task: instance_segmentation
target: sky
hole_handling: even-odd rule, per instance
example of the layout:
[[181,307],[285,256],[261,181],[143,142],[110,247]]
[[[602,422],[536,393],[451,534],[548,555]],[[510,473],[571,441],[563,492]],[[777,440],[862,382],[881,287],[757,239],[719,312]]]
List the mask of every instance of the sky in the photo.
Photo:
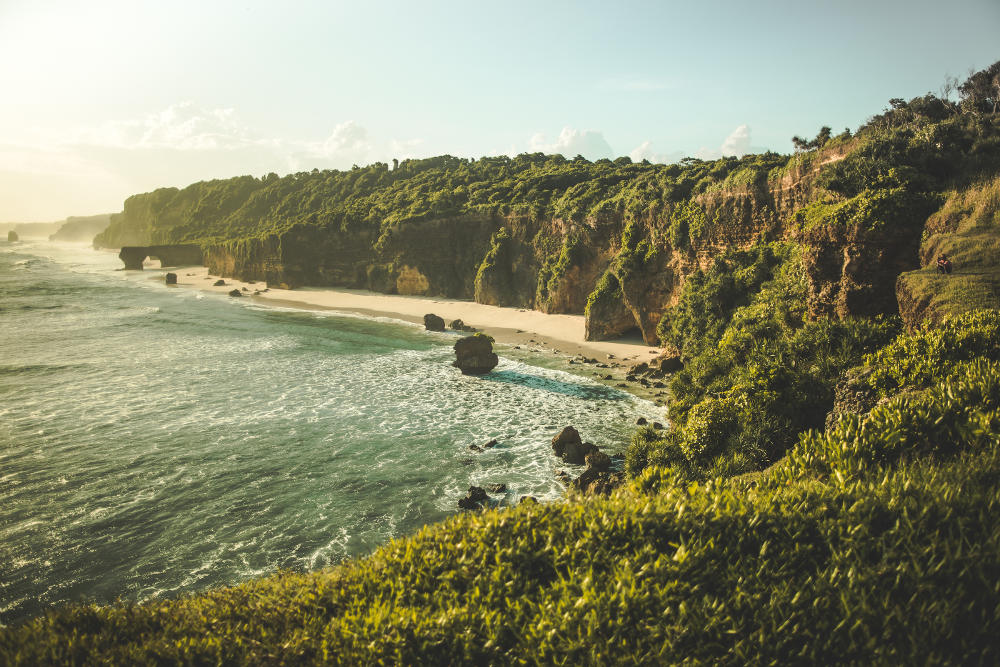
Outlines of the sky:
[[947,76],[964,77],[1000,59],[1000,0],[684,1],[521,2],[367,1],[93,0],[88,1],[0,0],[0,221],[28,222],[118,211],[131,194],[213,178],[334,168],[446,153],[466,157],[540,151],[594,159],[622,156],[667,163],[688,155],[707,159],[767,150],[792,152],[791,135],[814,136],[821,126],[854,129],[887,106],[888,99],[938,93]]

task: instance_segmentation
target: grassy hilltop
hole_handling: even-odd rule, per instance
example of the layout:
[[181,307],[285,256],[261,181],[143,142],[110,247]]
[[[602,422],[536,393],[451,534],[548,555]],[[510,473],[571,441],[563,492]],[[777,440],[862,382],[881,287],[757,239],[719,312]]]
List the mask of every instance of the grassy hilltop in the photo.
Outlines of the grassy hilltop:
[[[1000,655],[1000,295],[1000,81],[999,63],[964,83],[959,104],[931,96],[896,101],[857,131],[797,140],[801,152],[665,166],[538,156],[467,161],[447,157],[338,172],[220,181],[135,196],[105,234],[108,245],[131,234],[140,242],[198,241],[233,260],[233,269],[336,280],[382,280],[403,265],[433,275],[398,243],[408,228],[466,233],[483,244],[453,268],[479,301],[495,297],[555,312],[585,310],[595,333],[636,326],[675,353],[681,369],[671,377],[671,431],[638,430],[626,455],[629,483],[609,496],[459,515],[341,566],[313,573],[282,573],[228,588],[168,600],[63,608],[0,633],[0,661],[7,663],[279,663],[408,664],[934,663],[993,664]],[[323,259],[350,248],[372,250],[357,267]],[[297,253],[307,238],[328,249],[308,266]],[[933,260],[943,251],[954,260],[952,275],[937,274]]]

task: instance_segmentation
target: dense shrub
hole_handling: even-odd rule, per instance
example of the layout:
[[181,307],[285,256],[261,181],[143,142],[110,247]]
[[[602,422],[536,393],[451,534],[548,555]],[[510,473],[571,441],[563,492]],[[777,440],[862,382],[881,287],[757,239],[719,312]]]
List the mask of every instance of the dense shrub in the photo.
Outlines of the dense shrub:
[[922,388],[931,386],[952,375],[957,364],[979,358],[1000,360],[1000,310],[974,310],[948,319],[938,328],[926,328],[914,334],[901,335],[889,345],[866,358],[866,363],[873,369],[868,382],[882,396],[889,396],[903,388]]
[[[89,664],[241,663],[444,664],[770,663],[781,664],[994,664],[1000,657],[1000,612],[996,604],[1000,574],[1000,536],[994,521],[1000,506],[1000,428],[997,371],[983,366],[961,382],[938,391],[915,416],[898,403],[860,434],[842,426],[823,457],[792,457],[772,474],[749,479],[687,483],[671,469],[648,468],[627,489],[608,499],[520,507],[459,516],[383,547],[370,557],[311,574],[286,573],[203,594],[136,604],[61,608],[17,628],[0,629],[0,660],[6,664],[70,663]],[[927,438],[941,422],[950,422],[947,458],[915,458],[921,447],[945,454]],[[899,439],[895,419],[922,426]],[[910,444],[919,445],[906,465],[895,463]]]

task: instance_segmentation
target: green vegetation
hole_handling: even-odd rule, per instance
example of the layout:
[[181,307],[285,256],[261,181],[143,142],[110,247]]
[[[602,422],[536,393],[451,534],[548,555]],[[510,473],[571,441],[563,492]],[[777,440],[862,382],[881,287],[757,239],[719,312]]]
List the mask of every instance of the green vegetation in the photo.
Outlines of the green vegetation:
[[772,243],[724,253],[707,272],[696,271],[686,282],[678,304],[666,312],[657,331],[664,342],[680,350],[685,366],[671,379],[670,432],[643,430],[636,434],[626,456],[626,470],[634,477],[648,467],[667,467],[691,480],[716,475],[728,476],[763,469],[783,456],[803,430],[821,427],[833,403],[834,386],[843,372],[892,339],[900,330],[898,318],[887,318],[808,321],[804,308],[805,287],[798,247],[788,243]]
[[1000,503],[1000,365],[978,361],[961,377],[917,397],[892,399],[867,419],[845,418],[828,435],[804,434],[790,457],[763,476],[684,483],[670,470],[652,467],[614,497],[462,515],[381,548],[373,556],[325,571],[306,574],[285,573],[208,593],[145,603],[59,609],[17,628],[0,630],[0,657],[6,664],[103,663],[337,662],[345,664],[674,663],[993,663],[998,659],[1000,542],[994,519]]
[[635,216],[683,201],[726,179],[730,172],[767,162],[761,169],[788,159],[774,154],[708,162],[693,160],[680,165],[633,164],[629,159],[590,161],[540,153],[470,159],[447,156],[401,162],[395,170],[382,162],[348,171],[335,170],[303,172],[280,177],[272,173],[260,179],[249,176],[195,183],[182,189],[166,188],[128,198],[123,213],[113,216],[111,226],[97,241],[112,247],[122,238],[144,238],[143,243],[215,242],[226,239],[257,238],[285,232],[296,225],[308,225],[334,233],[358,229],[380,229],[415,221],[472,214],[558,218],[579,222],[615,215]]
[[[637,430],[625,457],[630,483],[611,496],[461,515],[385,546],[370,557],[318,573],[286,573],[181,599],[57,609],[20,627],[0,630],[0,663],[235,663],[324,661],[352,664],[850,663],[854,664],[995,663],[1000,659],[1000,532],[995,529],[1000,502],[1000,200],[1000,121],[995,83],[999,63],[961,84],[958,104],[932,95],[897,100],[853,134],[823,128],[792,157],[770,154],[666,165],[535,155],[464,160],[448,156],[351,170],[213,181],[131,197],[104,240],[140,233],[160,242],[225,240],[251,251],[256,237],[278,245],[291,228],[333,234],[365,228],[383,243],[411,221],[468,215],[504,216],[479,267],[476,288],[503,289],[515,242],[531,246],[538,269],[535,302],[546,303],[602,237],[616,254],[587,298],[586,313],[621,314],[623,294],[669,260],[694,266],[726,228],[738,243],[720,252],[710,268],[687,273],[676,304],[666,310],[656,333],[680,352],[684,367],[671,378],[670,430]],[[923,227],[923,263],[943,250],[953,254],[955,275],[936,276],[932,267],[902,274],[900,305],[935,309],[925,328],[907,333],[895,312],[869,318],[811,319],[805,307],[810,286],[810,233],[824,243],[848,230],[913,247]],[[794,188],[799,198],[788,218],[749,232],[723,210],[728,195],[744,204]],[[871,411],[828,418],[848,376],[874,397]],[[546,219],[564,235],[530,227]]]

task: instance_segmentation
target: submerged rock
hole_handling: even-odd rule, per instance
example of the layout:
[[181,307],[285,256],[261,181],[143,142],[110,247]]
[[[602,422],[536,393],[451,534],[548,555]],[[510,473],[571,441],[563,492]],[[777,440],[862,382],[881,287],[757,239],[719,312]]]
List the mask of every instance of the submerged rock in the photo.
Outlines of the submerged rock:
[[506,483],[490,483],[487,488],[490,493],[506,493],[508,488]]
[[431,313],[425,314],[423,319],[426,330],[435,331],[445,331],[445,324],[443,318]]
[[471,336],[462,338],[455,343],[454,348],[457,360],[452,364],[461,370],[464,375],[481,375],[490,372],[499,362],[498,356],[493,352],[493,337],[478,333]]
[[176,273],[168,272],[165,276],[165,284],[170,285],[176,285],[178,277]]

